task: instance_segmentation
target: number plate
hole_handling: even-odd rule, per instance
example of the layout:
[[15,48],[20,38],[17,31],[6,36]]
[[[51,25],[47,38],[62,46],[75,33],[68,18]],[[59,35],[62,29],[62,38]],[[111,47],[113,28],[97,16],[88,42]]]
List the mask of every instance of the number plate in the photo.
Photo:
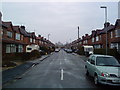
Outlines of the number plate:
[[111,82],[116,83],[120,83],[120,80],[114,80]]

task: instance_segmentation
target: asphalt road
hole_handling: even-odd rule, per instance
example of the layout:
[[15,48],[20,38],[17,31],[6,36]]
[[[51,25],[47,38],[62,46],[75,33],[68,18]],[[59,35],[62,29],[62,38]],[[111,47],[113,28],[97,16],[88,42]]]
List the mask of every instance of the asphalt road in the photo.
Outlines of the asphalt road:
[[85,62],[79,56],[71,54],[72,53],[68,54],[62,50],[59,52],[55,52],[39,64],[31,68],[17,79],[12,81],[12,82],[6,84],[3,88],[96,88],[96,86],[94,84],[92,79],[87,77],[86,78],[85,71],[85,67],[84,69]]

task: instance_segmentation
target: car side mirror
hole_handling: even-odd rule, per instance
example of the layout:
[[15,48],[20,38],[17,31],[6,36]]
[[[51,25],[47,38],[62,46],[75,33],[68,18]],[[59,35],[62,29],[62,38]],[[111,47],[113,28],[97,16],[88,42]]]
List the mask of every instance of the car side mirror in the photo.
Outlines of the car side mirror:
[[95,65],[95,63],[92,59],[90,63],[94,65]]

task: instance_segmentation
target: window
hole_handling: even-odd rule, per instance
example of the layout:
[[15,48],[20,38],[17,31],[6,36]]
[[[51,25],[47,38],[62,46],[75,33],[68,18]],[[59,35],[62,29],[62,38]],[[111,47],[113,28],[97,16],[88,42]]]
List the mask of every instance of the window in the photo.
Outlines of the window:
[[111,30],[110,35],[110,37],[113,38],[113,32]]
[[110,46],[110,48],[117,48],[118,50],[118,43],[111,43]]
[[83,44],[85,44],[85,41],[83,41]]
[[12,38],[12,32],[8,31],[7,32],[7,37]]
[[120,29],[116,30],[115,31],[115,37],[120,37]]
[[6,47],[6,53],[12,53],[16,52],[16,48],[15,44],[7,44]]
[[96,41],[99,41],[99,37],[97,35],[96,37]]
[[11,51],[9,43],[7,46],[6,44],[6,53],[10,53]]
[[95,65],[95,57],[93,56],[92,55],[90,63],[94,65]]
[[33,43],[35,43],[35,39],[34,38]]
[[16,40],[20,40],[20,34],[16,33]]
[[23,52],[23,45],[18,45],[18,52]]
[[32,50],[32,48],[27,48],[27,50]]
[[94,42],[94,36],[92,39],[92,42]]
[[87,40],[85,42],[87,45]]
[[30,42],[32,43],[32,38],[30,38]]
[[80,43],[81,44],[82,44],[81,40]]
[[118,61],[113,57],[97,57],[96,65],[97,64],[99,66],[114,66],[119,65]]

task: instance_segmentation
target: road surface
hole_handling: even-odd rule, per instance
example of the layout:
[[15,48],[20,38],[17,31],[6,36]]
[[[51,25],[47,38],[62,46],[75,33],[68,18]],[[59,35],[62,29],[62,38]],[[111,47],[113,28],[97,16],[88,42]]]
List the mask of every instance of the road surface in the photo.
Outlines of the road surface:
[[71,53],[66,53],[66,52],[62,50],[58,52],[55,52],[52,54],[47,58],[39,64],[31,68],[17,79],[16,79],[11,82],[6,84],[3,88],[96,88],[96,87],[93,82],[93,80],[87,77],[86,78],[85,71],[85,67],[84,69],[85,62],[78,56]]

